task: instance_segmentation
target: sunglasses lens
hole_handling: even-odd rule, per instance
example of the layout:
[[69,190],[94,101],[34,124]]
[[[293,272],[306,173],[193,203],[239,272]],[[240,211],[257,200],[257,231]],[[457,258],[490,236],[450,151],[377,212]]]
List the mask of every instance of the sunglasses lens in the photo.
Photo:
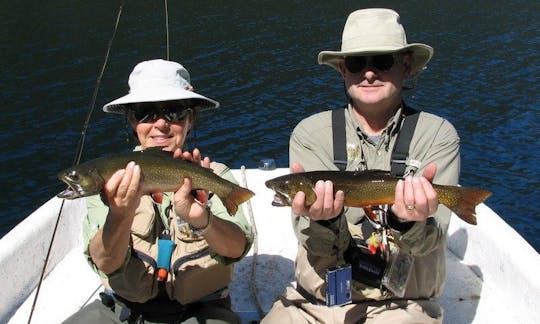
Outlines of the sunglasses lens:
[[368,64],[368,59],[371,63],[369,64],[379,71],[387,71],[391,69],[394,63],[394,59],[393,55],[389,54],[379,55],[370,57],[360,56],[345,57],[345,65],[348,71],[352,73],[356,73],[360,72],[366,68]]
[[365,68],[367,64],[367,60],[366,57],[360,56],[354,56],[352,57],[346,57],[345,60],[345,65],[348,71],[352,73],[357,73],[361,71]]
[[163,117],[169,121],[172,122],[179,122],[183,120],[187,117],[191,110],[190,108],[186,109],[182,109],[174,111],[163,112]]
[[387,54],[388,55],[384,55],[374,56],[372,59],[373,66],[378,70],[383,71],[387,71],[391,69],[394,63],[394,60],[393,55]]
[[177,103],[145,103],[143,104],[136,104],[131,107],[132,116],[136,121],[140,123],[145,122],[153,122],[160,118],[163,118],[170,122],[179,122],[185,119],[193,109],[189,108],[185,108],[184,106]]
[[133,116],[137,122],[141,122],[150,121],[156,118],[155,114],[151,109],[139,108],[137,109],[131,109]]

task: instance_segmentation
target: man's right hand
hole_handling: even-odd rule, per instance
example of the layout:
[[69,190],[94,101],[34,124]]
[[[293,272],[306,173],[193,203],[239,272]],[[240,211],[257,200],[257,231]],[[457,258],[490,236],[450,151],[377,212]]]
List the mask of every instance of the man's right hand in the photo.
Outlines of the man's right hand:
[[[305,205],[305,193],[301,191],[296,194],[292,202],[292,212],[297,215],[303,215],[315,221],[332,219],[338,216],[343,210],[345,196],[343,191],[339,190],[334,194],[334,189],[332,181],[320,179],[315,185],[314,191],[315,191],[317,199],[311,206],[307,207]],[[298,173],[305,172],[303,167],[298,163],[291,163],[291,173]]]

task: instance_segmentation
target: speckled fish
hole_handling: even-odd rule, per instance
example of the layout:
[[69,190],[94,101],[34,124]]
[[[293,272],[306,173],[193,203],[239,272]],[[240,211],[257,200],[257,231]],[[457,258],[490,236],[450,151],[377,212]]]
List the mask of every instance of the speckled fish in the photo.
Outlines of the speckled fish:
[[142,191],[147,194],[166,192],[176,192],[181,186],[185,177],[191,178],[193,189],[204,189],[216,194],[221,200],[230,214],[234,215],[237,211],[239,205],[254,196],[253,192],[218,176],[212,170],[178,158],[173,158],[172,153],[156,148],[151,148],[145,150],[119,154],[112,156],[95,159],[75,166],[60,172],[57,177],[67,184],[69,188],[57,195],[59,198],[72,199],[94,195],[100,193],[105,183],[117,170],[125,168],[129,161],[133,161],[141,167],[142,177]]
[[[335,191],[342,190],[345,194],[344,206],[355,207],[367,207],[394,203],[395,187],[399,178],[391,176],[389,172],[377,170],[367,171],[317,171],[289,174],[266,181],[266,186],[277,193],[273,205],[289,206],[297,192],[302,191],[306,194],[306,206],[310,206],[317,198],[313,189],[317,180],[329,180],[333,182]],[[439,202],[446,206],[467,223],[476,225],[475,207],[489,197],[492,193],[486,190],[454,186],[438,185],[434,184],[433,186],[438,195]]]

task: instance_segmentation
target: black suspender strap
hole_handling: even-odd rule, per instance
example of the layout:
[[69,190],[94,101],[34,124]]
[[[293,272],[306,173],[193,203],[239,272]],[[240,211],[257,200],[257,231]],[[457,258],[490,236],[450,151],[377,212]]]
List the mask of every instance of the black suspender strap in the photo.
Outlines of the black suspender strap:
[[416,111],[409,108],[408,110],[413,112],[403,117],[403,124],[399,132],[391,157],[391,174],[397,177],[401,177],[405,174],[406,166],[406,162],[409,152],[409,148],[420,113],[419,111]]
[[332,121],[333,143],[334,163],[340,171],[344,171],[346,169],[348,160],[347,158],[346,139],[345,116],[346,110],[343,108],[339,108],[332,111]]

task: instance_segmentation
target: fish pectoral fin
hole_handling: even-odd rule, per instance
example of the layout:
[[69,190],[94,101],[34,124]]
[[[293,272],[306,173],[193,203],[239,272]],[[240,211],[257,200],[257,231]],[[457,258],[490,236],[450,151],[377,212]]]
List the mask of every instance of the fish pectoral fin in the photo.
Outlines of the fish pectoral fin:
[[163,193],[161,192],[156,192],[151,194],[151,197],[155,203],[160,204],[163,202]]
[[366,206],[368,207],[363,207],[363,209],[367,217],[371,220],[375,222],[377,222],[377,216],[373,211],[372,207],[370,206]]

